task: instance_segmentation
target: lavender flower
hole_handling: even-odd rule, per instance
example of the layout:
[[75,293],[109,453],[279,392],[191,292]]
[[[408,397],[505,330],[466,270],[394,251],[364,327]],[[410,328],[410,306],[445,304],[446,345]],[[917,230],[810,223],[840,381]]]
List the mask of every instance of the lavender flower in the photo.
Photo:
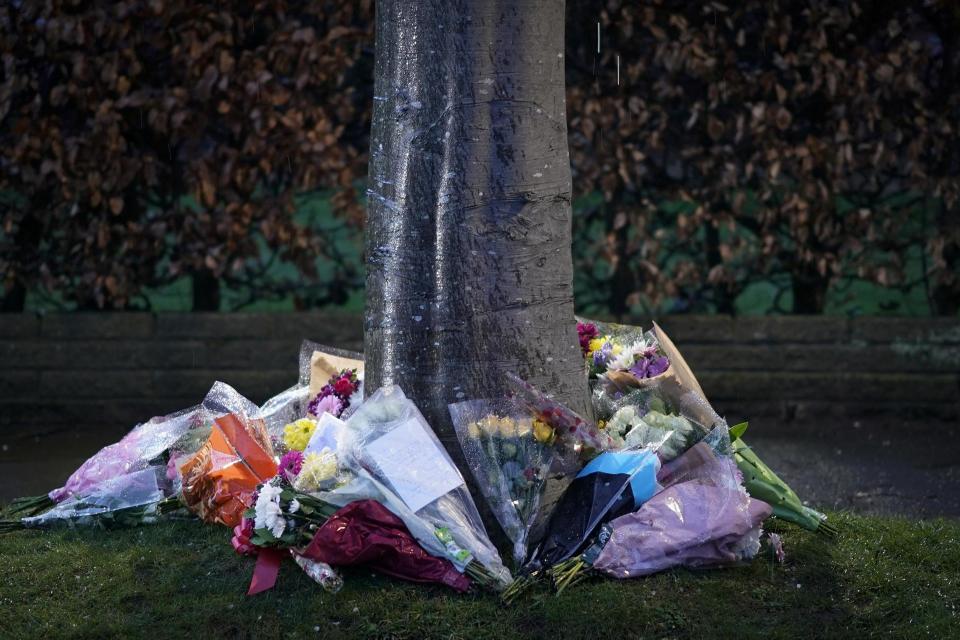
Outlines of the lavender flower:
[[319,416],[324,413],[328,413],[339,418],[344,408],[343,401],[333,393],[326,395],[322,391],[308,404],[308,413],[314,416]]

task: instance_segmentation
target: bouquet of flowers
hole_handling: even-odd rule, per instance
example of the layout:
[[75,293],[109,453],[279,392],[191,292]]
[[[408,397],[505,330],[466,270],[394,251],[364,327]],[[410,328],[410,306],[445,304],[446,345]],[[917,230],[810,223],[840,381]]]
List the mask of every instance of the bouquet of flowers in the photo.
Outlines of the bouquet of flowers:
[[308,415],[318,417],[327,413],[339,418],[353,406],[354,410],[362,401],[362,395],[361,382],[355,369],[346,369],[335,373],[310,401],[307,408]]
[[153,466],[125,474],[112,476],[80,492],[65,498],[42,514],[9,520],[0,521],[0,533],[29,528],[45,528],[57,526],[99,526],[105,528],[120,526],[134,526],[156,522],[158,517],[177,508],[179,504],[175,497],[169,497],[171,492],[161,467]]
[[343,454],[350,466],[362,469],[388,491],[398,497],[407,509],[433,528],[434,535],[447,550],[446,556],[458,566],[473,571],[471,577],[490,587],[502,588],[510,583],[511,578],[496,549],[489,539],[463,477],[415,405],[396,386],[388,386],[380,389],[347,420],[347,438]]
[[727,565],[751,558],[760,550],[760,523],[772,513],[768,504],[750,498],[742,486],[736,466],[729,456],[729,441],[725,427],[718,427],[706,438],[660,469],[657,480],[663,485],[638,508],[611,520],[600,529],[593,542],[581,555],[555,565],[552,570],[555,585],[561,590],[579,579],[590,569],[620,579],[645,575],[676,566],[699,567]]
[[203,520],[233,527],[239,523],[243,513],[252,503],[256,487],[278,473],[273,449],[263,421],[232,413],[215,419],[209,438],[198,451],[181,464],[182,484],[181,497],[187,507]]
[[[766,465],[741,438],[737,437],[732,444],[735,461],[744,478],[745,486],[750,495],[769,504],[772,508],[773,515],[803,528],[831,538],[836,536],[838,531],[831,523],[827,522],[825,515],[803,504],[795,492]],[[731,429],[731,434],[736,430],[740,436],[746,428],[746,422]]]
[[616,445],[615,440],[596,425],[586,420],[514,374],[506,374],[517,401],[537,417],[542,425],[544,437],[565,451],[569,449],[585,458],[590,458],[603,451],[614,449]]
[[[578,328],[587,364],[591,371],[594,407],[615,440],[621,429],[626,429],[623,442],[639,443],[651,435],[656,436],[649,427],[672,427],[673,442],[666,442],[661,456],[667,460],[681,453],[714,427],[727,425],[707,400],[700,385],[686,361],[664,331],[654,323],[654,332],[645,339],[655,341],[658,349],[671,365],[665,371],[633,391],[628,387],[615,382],[619,377],[611,378],[608,363],[606,373],[594,368],[598,350],[609,341],[611,353],[618,348],[618,341],[627,342],[639,333],[638,329],[627,326],[580,321]],[[803,505],[793,490],[770,470],[742,440],[743,425],[729,431],[733,441],[734,458],[747,481],[746,489],[754,498],[770,502],[776,516],[815,532],[831,537],[836,535],[836,529],[827,522],[824,515]]]
[[657,452],[662,461],[668,461],[676,457],[706,435],[708,428],[685,416],[656,390],[650,389],[637,389],[615,400],[608,401],[605,406],[608,417],[603,423],[606,431],[620,446],[630,448],[642,447],[655,442],[662,442]]
[[671,364],[669,359],[661,349],[656,336],[638,330],[622,328],[614,331],[615,325],[598,327],[596,323],[578,322],[577,327],[581,348],[585,356],[590,377],[601,380],[608,386],[622,391],[631,388],[637,388],[648,385],[650,380],[667,374]]
[[539,418],[531,415],[527,409],[508,399],[496,400],[473,400],[448,405],[455,431],[464,453],[466,461],[491,509],[507,536],[513,543],[514,560],[519,565],[527,557],[527,537],[539,510],[541,495],[556,453],[551,444],[555,438],[553,429]]
[[416,582],[437,582],[465,592],[471,583],[448,560],[430,555],[418,545],[401,520],[377,502],[370,500],[353,501],[340,509],[313,495],[299,491],[283,473],[258,486],[254,505],[244,515],[244,519],[234,530],[233,545],[238,552],[258,555],[258,563],[249,593],[257,593],[273,586],[280,557],[276,550],[288,551],[301,566],[325,588],[332,591],[338,589],[342,582],[331,566],[363,564],[389,575]]
[[572,556],[583,546],[602,523],[635,510],[661,489],[656,478],[661,463],[655,452],[655,445],[643,449],[601,453],[581,470],[568,488],[550,519],[546,536],[534,552],[524,569],[528,573],[552,566]]
[[[69,499],[88,497],[96,494],[103,497],[104,490],[99,486],[139,471],[157,467],[164,471],[172,458],[184,451],[195,449],[198,444],[197,439],[204,437],[205,418],[203,408],[198,406],[185,410],[154,418],[135,427],[118,442],[105,447],[85,461],[77,470],[73,472],[62,487],[52,490],[47,495],[21,498],[13,501],[6,511],[7,516],[26,517],[38,515]],[[70,510],[61,510],[56,513],[66,513]]]

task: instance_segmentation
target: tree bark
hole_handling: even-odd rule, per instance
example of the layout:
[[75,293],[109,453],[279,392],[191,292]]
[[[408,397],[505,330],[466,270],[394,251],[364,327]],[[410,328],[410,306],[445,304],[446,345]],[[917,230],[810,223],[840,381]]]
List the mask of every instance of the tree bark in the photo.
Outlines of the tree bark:
[[588,416],[588,394],[573,314],[571,240],[571,180],[566,133],[564,70],[564,2],[560,0],[377,0],[375,92],[370,155],[366,243],[365,384],[368,393],[386,384],[397,384],[416,402],[457,462],[463,460],[449,421],[448,402],[501,395],[506,389],[504,374],[513,371]]
[[797,314],[814,315],[823,314],[830,283],[830,278],[820,274],[813,265],[796,267],[792,275],[793,291],[793,313]]
[[219,280],[213,272],[207,269],[201,269],[191,273],[192,291],[192,311],[196,312],[205,311],[220,311],[220,284]]

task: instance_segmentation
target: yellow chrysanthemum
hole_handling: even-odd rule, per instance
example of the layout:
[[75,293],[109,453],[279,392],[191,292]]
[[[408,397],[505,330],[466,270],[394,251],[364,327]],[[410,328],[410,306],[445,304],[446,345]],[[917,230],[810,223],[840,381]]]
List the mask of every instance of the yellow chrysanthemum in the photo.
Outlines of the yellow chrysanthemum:
[[548,444],[551,443],[554,437],[554,430],[548,423],[538,418],[533,421],[533,430],[535,439],[539,442]]
[[295,489],[305,492],[317,491],[323,485],[336,477],[338,469],[338,463],[336,455],[329,449],[325,449],[320,453],[310,453],[304,459],[301,470],[294,482]]
[[598,337],[590,340],[588,344],[588,354],[586,355],[590,355],[595,351],[601,348],[607,338],[602,338]]
[[316,423],[311,419],[303,418],[285,426],[283,440],[289,450],[303,451],[307,446],[311,438],[316,427]]

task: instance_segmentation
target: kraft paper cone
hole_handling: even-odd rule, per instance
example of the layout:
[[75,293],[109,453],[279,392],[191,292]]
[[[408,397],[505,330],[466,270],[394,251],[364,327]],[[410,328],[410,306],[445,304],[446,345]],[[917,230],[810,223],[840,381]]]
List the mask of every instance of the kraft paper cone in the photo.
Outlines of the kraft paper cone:
[[358,375],[362,377],[364,362],[360,360],[348,358],[318,351],[314,351],[311,357],[311,362],[309,392],[309,398],[313,399],[330,379],[346,369],[356,369]]
[[704,398],[706,397],[699,383],[695,377],[691,369],[672,341],[658,324],[655,322],[653,323],[655,334],[662,350],[669,360],[682,386],[689,390],[695,391]]

